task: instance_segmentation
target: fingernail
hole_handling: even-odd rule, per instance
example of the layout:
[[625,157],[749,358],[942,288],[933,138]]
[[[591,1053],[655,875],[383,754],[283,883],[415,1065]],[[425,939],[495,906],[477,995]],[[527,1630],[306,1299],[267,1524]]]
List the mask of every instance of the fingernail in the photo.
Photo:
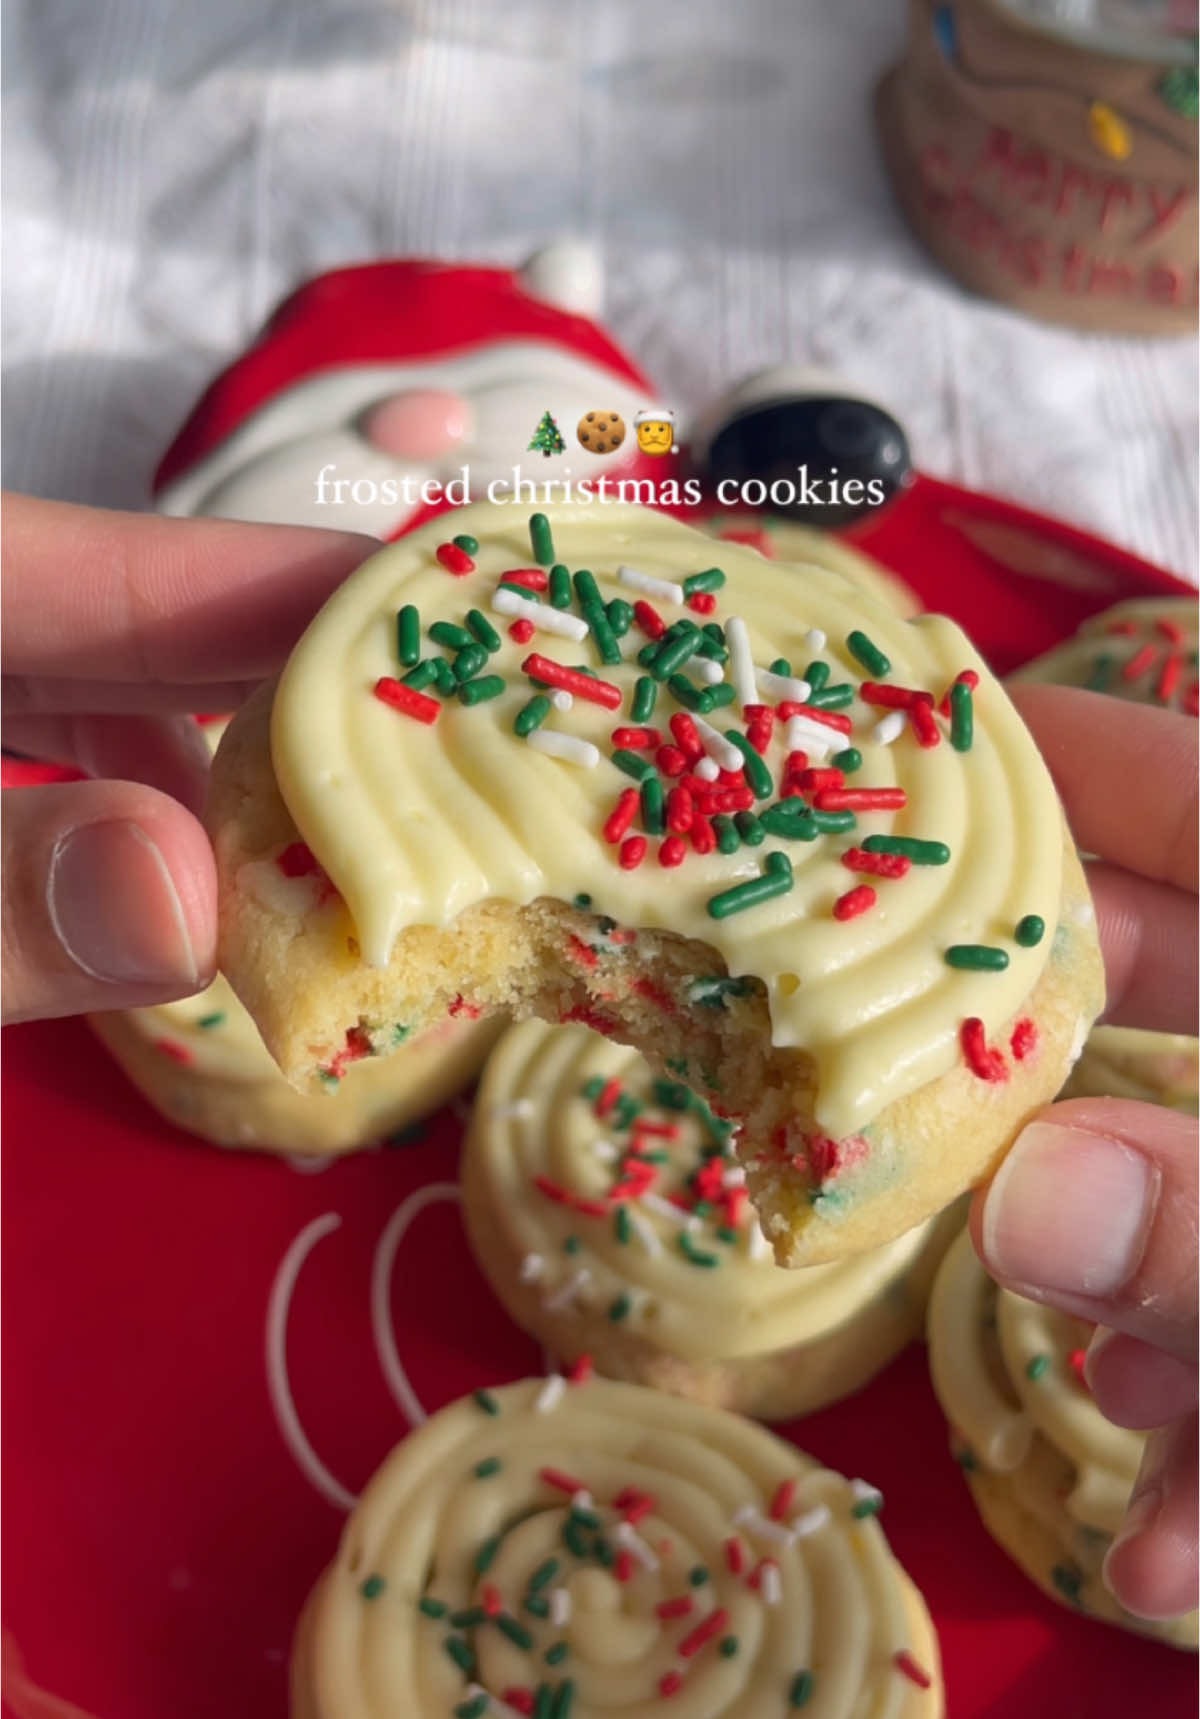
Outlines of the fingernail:
[[118,984],[151,984],[198,983],[200,976],[182,904],[163,854],[141,827],[129,821],[101,821],[82,825],[60,836],[52,853],[47,884],[47,906],[51,922],[63,950],[78,967],[94,978]]
[[1150,1161],[1124,1142],[1038,1120],[1025,1128],[998,1171],[984,1204],[981,1240],[987,1262],[1002,1279],[1044,1290],[1102,1299],[1129,1281],[1140,1264],[1158,1193],[1159,1174]]
[[1165,1494],[1161,1483],[1153,1482],[1134,1497],[1127,1509],[1121,1528],[1106,1552],[1102,1566],[1102,1581],[1113,1592],[1109,1574],[1111,1561],[1118,1548],[1145,1533],[1153,1526],[1163,1506]]

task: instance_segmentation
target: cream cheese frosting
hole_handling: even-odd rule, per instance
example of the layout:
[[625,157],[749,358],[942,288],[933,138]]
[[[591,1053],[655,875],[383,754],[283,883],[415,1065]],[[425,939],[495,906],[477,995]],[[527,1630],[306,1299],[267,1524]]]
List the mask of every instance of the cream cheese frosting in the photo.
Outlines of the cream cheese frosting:
[[[602,503],[546,509],[543,565],[531,545],[530,515],[514,506],[479,504],[436,521],[375,555],[336,592],[294,650],[275,695],[270,743],[277,782],[296,825],[345,900],[366,959],[380,966],[407,925],[449,925],[462,910],[492,897],[519,904],[580,895],[625,925],[666,930],[715,948],[732,975],[756,975],[766,986],[775,1045],[804,1047],[818,1067],[817,1123],[837,1138],[861,1129],[883,1108],[956,1064],[963,1021],[976,1019],[989,1037],[1012,1020],[1044,971],[1058,918],[1064,824],[1048,771],[1003,692],[959,628],[938,616],[907,622],[826,570],[805,567],[803,578],[741,546],[712,540],[653,510]],[[732,853],[689,834],[631,864],[603,831],[632,781],[613,760],[615,729],[649,725],[670,743],[671,721],[710,692],[731,702],[710,709],[715,759],[697,771],[735,762],[726,733],[746,737],[745,704],[774,711],[764,757],[770,787],[750,796],[737,774],[720,779],[748,811],[788,800],[787,756],[801,751],[809,768],[842,770],[829,787],[796,788],[814,809],[801,840],[756,826]],[[422,720],[395,706],[394,687],[407,672],[397,647],[400,612],[416,611],[421,661],[459,660],[470,614],[485,618],[497,639],[479,673],[497,695],[473,703],[420,691]],[[650,628],[696,628],[682,584],[700,574],[718,632],[681,658],[680,679],[656,675]],[[528,669],[533,652],[554,668],[580,664],[603,690],[580,696],[579,685],[524,739],[513,728],[538,691]],[[648,602],[658,621],[602,641],[595,597],[620,625],[623,605]],[[556,610],[547,589],[529,591],[529,569],[546,585],[544,560],[576,575],[569,609]],[[769,880],[755,906],[716,918],[711,900],[760,875]],[[893,854],[903,875],[881,876],[873,844],[919,843],[917,864]],[[955,682],[975,686],[954,733],[937,708]],[[497,590],[507,572],[537,603],[519,612]],[[989,949],[984,968],[951,966],[947,951]],[[654,713],[639,721],[637,681],[657,685]],[[661,750],[634,755],[671,792]],[[533,616],[532,637],[513,639],[508,625]],[[1016,939],[1022,922],[1045,928],[1032,942]]]
[[[476,1104],[467,1153],[489,1190],[487,1222],[521,1255],[520,1271],[550,1307],[602,1313],[669,1354],[696,1361],[750,1356],[807,1343],[836,1330],[901,1279],[921,1254],[933,1225],[929,1222],[880,1248],[830,1263],[791,1271],[779,1270],[750,1207],[732,1145],[733,1129],[681,1085],[655,1079],[639,1054],[576,1025],[553,1027],[532,1019],[510,1029],[491,1055]],[[614,1189],[630,1190],[623,1210],[614,1204]]]
[[648,1719],[661,1710],[689,1719],[783,1719],[802,1705],[826,1719],[934,1719],[943,1711],[935,1642],[925,1607],[888,1547],[876,1517],[883,1500],[869,1484],[845,1480],[746,1420],[637,1387],[600,1380],[567,1384],[560,1378],[477,1392],[442,1411],[395,1450],[368,1486],[304,1615],[293,1668],[293,1713],[300,1719],[386,1719],[403,1709],[407,1719],[509,1719],[513,1713]]

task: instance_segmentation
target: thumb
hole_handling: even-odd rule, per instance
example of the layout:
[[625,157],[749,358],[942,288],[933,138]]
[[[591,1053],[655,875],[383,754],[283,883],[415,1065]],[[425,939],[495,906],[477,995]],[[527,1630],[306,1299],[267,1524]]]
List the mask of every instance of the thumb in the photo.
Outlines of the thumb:
[[1160,1106],[1113,1099],[1079,1099],[1053,1105],[1025,1127],[988,1188],[976,1197],[971,1216],[972,1235],[982,1260],[994,1277],[1016,1292],[1139,1339],[1194,1365],[1197,1339],[1197,1121]]
[[198,820],[179,803],[153,788],[131,782],[97,781],[15,789],[4,793],[2,897],[3,1010],[6,1021],[148,1005],[191,993],[207,983],[215,970],[216,880],[212,850]]

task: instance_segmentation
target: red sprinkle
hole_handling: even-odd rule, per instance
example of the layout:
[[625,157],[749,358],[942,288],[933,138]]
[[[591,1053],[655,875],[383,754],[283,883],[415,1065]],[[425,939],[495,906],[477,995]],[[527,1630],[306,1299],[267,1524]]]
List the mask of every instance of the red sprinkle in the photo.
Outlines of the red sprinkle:
[[850,920],[868,912],[877,902],[877,893],[871,885],[862,884],[845,893],[836,900],[833,909],[833,916],[840,921]]
[[852,810],[856,811],[881,810],[900,810],[908,804],[905,790],[898,787],[864,788],[826,788],[817,794],[815,804],[818,810]]
[[507,630],[510,637],[515,642],[522,645],[527,643],[534,635],[536,630],[532,622],[525,618],[520,618],[512,623]]
[[895,1653],[893,1661],[897,1669],[919,1688],[926,1689],[931,1688],[932,1678],[917,1662],[907,1650],[902,1650]]
[[[979,686],[979,676],[977,672],[970,669],[966,669],[957,675],[952,685],[965,684],[973,691]],[[949,718],[951,714],[951,688],[947,690],[938,705],[939,713],[943,716]]]
[[688,767],[688,761],[683,751],[673,745],[664,745],[658,749],[655,758],[656,765],[665,776],[674,779],[683,775]]
[[618,709],[622,701],[621,691],[616,685],[566,667],[538,653],[533,653],[522,662],[522,671],[532,678],[545,684],[571,692],[575,696],[610,709]]
[[614,1500],[614,1507],[619,1510],[624,1520],[634,1526],[657,1508],[657,1500],[654,1495],[642,1492],[633,1488],[624,1488]]
[[1181,644],[1183,640],[1183,634],[1179,626],[1168,618],[1164,617],[1156,620],[1155,627],[1160,634],[1174,644]]
[[458,578],[475,570],[475,562],[467,553],[452,542],[446,542],[439,545],[436,550],[436,558],[443,568]]
[[544,1467],[539,1472],[539,1479],[544,1483],[571,1496],[585,1489],[581,1480],[559,1469],[551,1467]]
[[372,1054],[372,1049],[369,1038],[362,1028],[355,1026],[347,1030],[343,1047],[333,1058],[325,1071],[336,1079],[341,1079],[348,1065]]
[[627,838],[621,843],[618,854],[618,862],[621,868],[627,870],[636,869],[644,860],[648,845],[644,836],[635,835]]
[[683,1685],[683,1675],[677,1670],[673,1669],[662,1676],[658,1686],[659,1693],[663,1698],[668,1698],[676,1694]]
[[663,736],[658,729],[647,727],[619,727],[611,733],[611,742],[616,747],[637,750],[646,750],[656,748],[662,743]]
[[548,574],[544,569],[536,568],[509,569],[500,575],[502,582],[535,591],[545,591],[548,587]]
[[566,1374],[568,1381],[573,1384],[584,1384],[590,1380],[594,1371],[594,1363],[590,1354],[585,1353],[579,1357]]
[[618,798],[616,806],[603,826],[604,841],[614,845],[620,842],[630,828],[638,810],[639,804],[639,795],[637,789],[631,788],[622,791]]
[[890,683],[878,683],[871,681],[865,681],[860,684],[859,695],[863,701],[879,707],[894,709],[910,709],[916,700],[922,695],[918,691]]
[[778,707],[779,716],[785,719],[793,715],[803,715],[812,721],[845,734],[850,734],[854,728],[851,718],[838,711],[821,709],[791,701],[782,701]]
[[719,1607],[707,1615],[679,1644],[678,1651],[683,1658],[691,1658],[708,1642],[723,1631],[728,1620],[728,1613],[725,1608]]
[[575,934],[571,934],[568,941],[568,950],[573,959],[588,967],[595,967],[598,963],[598,958],[595,951]]
[[793,750],[787,754],[784,765],[784,782],[799,781],[807,769],[809,764],[808,754],[802,750]]
[[467,1002],[459,992],[447,1009],[450,1016],[457,1018],[461,1017],[470,1020],[477,1020],[482,1016],[483,1010],[481,1006]]
[[584,1215],[602,1217],[608,1215],[610,1207],[603,1201],[586,1199],[576,1195],[547,1176],[539,1175],[533,1179],[533,1186],[546,1197],[557,1203]]
[[844,773],[839,769],[833,767],[805,769],[798,777],[800,787],[806,791],[818,792],[826,789],[843,787],[845,782]]
[[317,874],[321,869],[310,849],[302,842],[293,842],[277,858],[276,863],[279,870],[285,877],[292,878]]
[[526,1688],[513,1686],[504,1690],[502,1698],[505,1703],[524,1715],[532,1717],[535,1709],[535,1697],[533,1692]]
[[375,695],[381,702],[430,726],[437,720],[441,707],[437,700],[389,676],[378,678],[374,688]]
[[689,833],[694,852],[702,855],[712,853],[716,846],[716,836],[711,824],[705,816],[695,812]]
[[724,1543],[725,1558],[727,1567],[732,1574],[741,1574],[745,1566],[745,1551],[741,1541],[737,1536],[730,1536]]
[[684,710],[673,714],[670,720],[670,728],[677,745],[689,764],[697,763],[704,755],[704,749],[692,716]]
[[622,1088],[621,1082],[616,1076],[606,1082],[595,1102],[594,1113],[599,1118],[603,1118],[613,1107],[621,1096]]
[[154,1040],[153,1048],[159,1053],[181,1065],[186,1066],[190,1065],[193,1061],[192,1053],[185,1047],[173,1041],[166,1039]]
[[633,606],[634,617],[641,630],[652,640],[659,640],[666,632],[666,624],[650,604],[644,600],[637,600]]
[[797,1486],[796,1479],[792,1478],[782,1481],[774,1493],[769,1509],[769,1515],[772,1520],[779,1522],[784,1520],[793,1508]]
[[1158,699],[1164,703],[1168,703],[1176,691],[1182,672],[1182,657],[1174,653],[1167,656],[1160,675],[1156,691]]
[[1185,713],[1194,716],[1200,713],[1200,679],[1190,685],[1184,699],[1183,706]]
[[614,1565],[614,1576],[618,1582],[624,1584],[630,1581],[634,1573],[634,1563],[632,1553],[626,1548],[621,1548],[616,1554]]
[[860,847],[852,847],[841,855],[843,865],[853,871],[882,877],[899,878],[907,874],[911,867],[911,861],[906,855],[868,852]]
[[1022,1017],[1015,1025],[1011,1039],[1011,1048],[1013,1056],[1018,1060],[1023,1060],[1035,1050],[1038,1042],[1038,1030],[1032,1018]]
[[660,845],[657,856],[659,865],[665,868],[672,869],[682,864],[687,852],[686,845],[681,835],[671,834]]
[[1139,650],[1127,661],[1122,670],[1122,677],[1126,682],[1135,680],[1148,670],[1157,659],[1159,653],[1157,647],[1148,643]]
[[501,1594],[493,1583],[485,1583],[481,1590],[481,1603],[486,1614],[490,1617],[495,1617],[501,1614],[504,1608]]
[[931,695],[921,694],[916,697],[909,711],[910,722],[919,745],[927,750],[940,744],[941,734],[933,714],[933,701]]
[[681,1618],[689,1615],[693,1612],[695,1604],[693,1594],[686,1593],[659,1603],[655,1608],[655,1615],[662,1620],[671,1620]]
[[1126,619],[1112,622],[1105,628],[1106,634],[1112,636],[1130,636],[1137,632],[1137,625],[1135,621]]
[[695,815],[695,806],[691,795],[685,787],[679,786],[669,790],[666,801],[666,818],[668,829],[677,834],[684,834],[691,828]]
[[963,1021],[960,1031],[960,1041],[965,1060],[973,1073],[980,1079],[995,1083],[1008,1079],[1008,1068],[1002,1053],[987,1046],[985,1029],[982,1020],[971,1016]]
[[1082,1348],[1077,1348],[1069,1352],[1068,1362],[1080,1383],[1086,1387],[1086,1379],[1084,1370],[1086,1359],[1086,1350]]
[[715,593],[709,592],[698,592],[687,599],[687,606],[692,610],[703,615],[710,615],[715,612],[717,601]]

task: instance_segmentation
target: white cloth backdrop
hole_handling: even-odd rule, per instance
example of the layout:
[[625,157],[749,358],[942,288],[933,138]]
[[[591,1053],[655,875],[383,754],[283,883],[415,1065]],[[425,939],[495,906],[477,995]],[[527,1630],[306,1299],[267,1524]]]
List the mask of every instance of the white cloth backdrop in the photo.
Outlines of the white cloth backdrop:
[[347,260],[401,253],[511,262],[548,237],[575,230],[597,242],[606,261],[607,321],[679,408],[695,408],[746,370],[790,356],[832,365],[890,403],[906,423],[923,467],[1058,512],[1193,577],[1196,549],[1196,351],[1193,343],[1116,340],[1039,327],[960,293],[918,251],[890,203],[868,116],[869,91],[903,34],[898,0],[293,0],[5,0],[5,482],[38,493],[142,507],[150,469],[201,385],[249,339],[276,299],[304,276]]

